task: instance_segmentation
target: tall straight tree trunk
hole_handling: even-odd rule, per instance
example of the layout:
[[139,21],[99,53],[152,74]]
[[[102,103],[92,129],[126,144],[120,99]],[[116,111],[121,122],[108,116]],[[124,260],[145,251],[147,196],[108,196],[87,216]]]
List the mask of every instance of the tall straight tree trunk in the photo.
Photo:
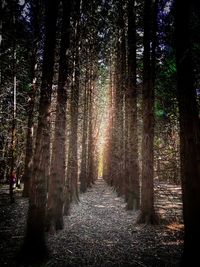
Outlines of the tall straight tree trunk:
[[199,262],[199,256],[200,250],[198,245],[200,238],[200,219],[199,215],[200,203],[200,121],[198,113],[194,83],[194,77],[192,64],[190,27],[192,27],[191,21],[192,15],[191,11],[194,1],[183,1],[177,0],[176,3],[175,29],[176,39],[176,53],[177,75],[177,86],[179,107],[180,125],[180,145],[181,167],[182,194],[183,202],[184,233],[184,247],[181,266],[190,266],[192,262]]
[[34,118],[35,96],[36,95],[37,85],[36,80],[37,80],[36,76],[37,64],[37,57],[39,33],[39,27],[38,14],[40,11],[40,6],[38,0],[36,1],[31,3],[32,16],[31,21],[33,28],[33,35],[31,51],[31,58],[30,62],[31,66],[31,75],[30,79],[31,83],[31,87],[29,92],[28,109],[28,121],[27,128],[26,141],[26,145],[25,162],[23,179],[24,183],[23,193],[22,193],[24,197],[28,197],[29,196],[30,188],[30,181],[32,173],[33,158],[33,154],[34,144],[33,140]]
[[[11,141],[11,150],[10,157],[11,155],[10,168],[9,187],[10,198],[10,202],[12,203],[15,201],[14,198],[13,189],[14,191],[13,185],[14,187],[14,181],[16,174],[15,166],[16,162],[15,152],[16,152],[16,130],[16,95],[17,83],[15,71],[15,67],[14,65],[14,69],[13,86],[13,115],[12,122]],[[14,50],[14,60],[16,63],[16,50]],[[15,66],[15,63],[14,64]]]
[[28,127],[27,131],[26,140],[26,145],[25,162],[23,179],[24,183],[23,194],[22,192],[23,197],[27,197],[29,196],[30,188],[30,182],[32,172],[33,156],[33,138],[34,118],[34,112],[35,100],[36,84],[34,80],[33,79],[31,91],[29,94],[28,113],[28,123],[27,127]]
[[127,129],[128,133],[127,148],[127,170],[128,168],[127,177],[128,181],[127,182],[126,189],[127,209],[129,210],[133,209],[135,210],[139,209],[140,201],[140,191],[139,178],[138,147],[137,124],[137,99],[136,76],[136,36],[135,13],[134,0],[129,0],[128,5],[128,66],[128,81],[127,92],[126,96],[127,96],[126,102],[127,106]]
[[80,50],[79,52],[80,42],[80,0],[76,0],[75,5],[75,40],[74,47],[75,45],[74,58],[74,62],[73,79],[71,91],[71,95],[70,114],[71,124],[70,129],[71,129],[69,141],[68,161],[67,172],[67,177],[69,190],[69,194],[70,202],[74,201],[75,202],[79,202],[78,189],[78,154],[77,156],[78,150],[78,114],[79,92],[79,81],[80,77],[79,68],[79,56]]
[[112,75],[113,79],[112,80],[112,103],[111,107],[112,117],[112,122],[111,127],[112,125],[111,132],[111,136],[110,155],[111,159],[110,160],[110,185],[113,186],[114,186],[115,182],[115,169],[116,171],[115,164],[115,154],[116,136],[116,129],[115,131],[116,123],[116,71],[115,62],[116,58],[114,58],[113,61],[113,71]]
[[90,187],[91,187],[95,180],[95,164],[94,159],[95,161],[95,145],[94,128],[94,124],[95,118],[94,120],[95,115],[94,108],[94,97],[93,97],[95,93],[95,62],[94,58],[91,58],[90,67],[90,81],[88,99],[88,119],[89,117],[88,126],[88,169],[87,186]]
[[45,38],[43,62],[42,73],[42,81],[40,95],[38,125],[36,139],[36,145],[33,166],[33,173],[31,181],[31,187],[29,201],[29,205],[27,221],[27,228],[21,256],[25,261],[35,261],[40,260],[47,256],[47,251],[45,239],[45,218],[47,194],[47,182],[49,174],[50,154],[50,116],[52,84],[53,75],[54,57],[56,34],[56,27],[58,4],[59,0],[45,1],[46,13],[46,34]]
[[62,2],[63,13],[62,22],[61,43],[60,48],[59,71],[58,84],[57,101],[56,110],[55,133],[53,143],[53,149],[51,163],[51,169],[49,185],[48,204],[48,223],[51,230],[52,231],[60,229],[63,229],[64,225],[63,216],[63,207],[67,192],[64,190],[65,186],[65,171],[66,165],[65,161],[66,155],[66,119],[67,99],[66,82],[68,75],[68,66],[66,53],[70,46],[70,25],[71,3],[70,1],[63,1]]
[[87,183],[87,187],[91,187],[92,183],[93,175],[94,166],[93,165],[93,138],[92,123],[93,119],[92,108],[92,67],[90,70],[90,77],[91,75],[89,88],[88,101],[88,105],[89,105],[88,109],[89,113],[88,115],[89,119],[88,126],[88,170]]
[[[13,44],[13,109],[12,114],[13,112],[12,121],[11,140],[10,159],[10,165],[9,184],[10,202],[13,203],[14,201],[14,196],[13,192],[14,188],[13,189],[14,184],[14,180],[16,176],[16,171],[15,167],[16,163],[16,155],[15,157],[16,151],[16,143],[17,139],[16,132],[16,122],[17,102],[16,104],[17,98],[17,86],[16,67],[17,60],[16,43],[14,39]],[[15,1],[10,5],[12,6],[13,20],[13,35],[16,35],[15,31],[16,23],[16,3]]]
[[88,126],[88,78],[89,80],[88,73],[88,65],[87,67],[85,77],[86,81],[85,82],[84,103],[84,111],[83,126],[82,145],[81,165],[80,175],[79,177],[80,181],[80,192],[84,193],[87,189],[87,144]]
[[144,43],[143,66],[143,81],[142,104],[143,127],[142,132],[142,168],[141,201],[141,212],[138,218],[138,223],[148,223],[152,224],[157,223],[158,219],[154,207],[154,149],[154,91],[152,71],[151,53],[150,44],[152,40],[152,10],[153,6],[152,4],[152,0],[146,0],[144,8]]
[[112,144],[113,124],[113,118],[114,114],[113,109],[113,75],[112,58],[112,54],[111,54],[110,58],[110,62],[109,81],[109,93],[108,91],[109,104],[108,106],[109,110],[108,125],[106,131],[106,143],[104,148],[103,157],[103,178],[111,187],[112,183],[111,170],[112,152],[111,154],[112,149],[111,148]]
[[119,14],[117,24],[118,29],[117,38],[117,49],[116,68],[115,73],[116,79],[115,77],[116,95],[115,93],[116,100],[115,105],[116,103],[116,113],[114,125],[115,129],[114,138],[114,151],[113,156],[115,167],[114,181],[116,190],[119,196],[123,194],[124,178],[124,151],[123,147],[124,147],[123,141],[124,133],[124,122],[123,124],[124,116],[124,110],[123,112],[124,106],[125,81],[126,65],[126,58],[125,35],[124,11],[124,1],[119,2],[117,7]]

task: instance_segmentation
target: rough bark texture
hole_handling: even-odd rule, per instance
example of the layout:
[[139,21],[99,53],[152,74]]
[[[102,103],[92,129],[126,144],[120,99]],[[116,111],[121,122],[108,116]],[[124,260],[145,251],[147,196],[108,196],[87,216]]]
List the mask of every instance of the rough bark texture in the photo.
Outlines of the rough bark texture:
[[126,168],[127,172],[126,173],[126,188],[125,192],[127,201],[127,209],[129,210],[133,209],[135,210],[139,209],[140,201],[139,171],[138,158],[138,148],[137,125],[137,100],[136,77],[136,33],[135,16],[134,1],[130,0],[128,3],[128,83],[126,97],[126,112],[127,120],[126,131],[128,132],[127,136],[126,145],[126,153],[127,157],[126,162],[127,167]]
[[63,229],[64,225],[63,220],[63,212],[64,200],[68,192],[64,191],[65,185],[65,170],[66,166],[65,162],[66,152],[66,119],[67,99],[66,82],[68,75],[68,66],[66,52],[69,48],[70,44],[70,25],[71,1],[63,1],[63,14],[62,23],[61,42],[60,49],[59,70],[58,85],[57,100],[56,111],[55,132],[53,144],[53,149],[51,163],[51,169],[49,185],[48,202],[48,219],[47,223],[51,231],[54,231],[59,229]]
[[30,78],[31,86],[29,94],[28,107],[28,121],[27,126],[26,143],[26,147],[25,162],[23,178],[24,186],[23,190],[23,194],[24,198],[29,196],[30,188],[30,181],[32,173],[33,156],[33,152],[34,146],[33,141],[34,115],[35,100],[35,96],[37,88],[35,72],[36,72],[37,52],[38,48],[39,28],[38,14],[40,11],[41,6],[39,5],[39,1],[34,1],[36,2],[31,2],[31,6],[32,14],[31,22],[33,29],[33,38],[32,43],[30,60],[31,68],[31,76]]
[[69,147],[68,158],[68,163],[67,176],[69,191],[70,202],[74,201],[77,202],[79,201],[78,192],[78,157],[77,152],[78,146],[77,148],[78,135],[77,130],[78,132],[78,114],[79,92],[79,74],[80,76],[79,69],[79,62],[80,32],[80,0],[75,1],[75,33],[74,39],[75,37],[75,42],[74,47],[75,45],[74,58],[74,69],[72,86],[71,91],[70,117],[71,121],[70,130]]
[[[12,93],[13,103],[12,118],[11,135],[10,154],[10,160],[9,164],[10,166],[9,183],[9,187],[10,201],[12,204],[15,200],[14,201],[13,186],[13,180],[12,176],[14,171],[16,173],[15,167],[16,169],[16,141],[17,143],[16,128],[17,123],[16,116],[16,109],[17,105],[16,100],[17,81],[16,72],[16,64],[17,60],[16,55],[16,43],[15,38],[12,43],[13,61],[12,67],[13,83],[13,88]],[[15,28],[16,26],[16,2],[12,2],[11,5],[12,22],[13,30],[12,34],[14,35],[16,30]]]
[[84,193],[87,189],[87,144],[88,126],[88,81],[87,83],[88,75],[88,70],[87,68],[86,73],[85,89],[84,96],[84,111],[83,126],[82,145],[81,165],[80,176],[79,175],[80,183],[80,192]]
[[36,139],[36,148],[35,148],[33,173],[31,181],[31,189],[30,193],[26,235],[22,249],[21,257],[27,261],[35,261],[40,260],[47,256],[47,251],[45,239],[45,216],[47,193],[47,182],[49,174],[50,146],[50,110],[51,102],[52,80],[53,76],[54,54],[55,46],[56,24],[57,17],[58,1],[50,1],[46,2],[46,31],[42,75],[42,82],[40,95],[39,112],[38,125]]
[[124,2],[119,2],[117,7],[117,11],[119,14],[117,22],[117,45],[116,49],[117,55],[115,69],[115,85],[116,95],[115,93],[116,100],[115,105],[116,109],[115,111],[116,113],[114,122],[113,145],[114,145],[113,150],[113,161],[114,165],[113,172],[114,178],[113,176],[114,185],[117,191],[118,195],[122,195],[124,190],[124,178],[123,174],[124,166],[124,144],[123,140],[124,136],[124,125],[123,120],[124,112],[123,112],[125,85],[126,61],[125,33],[124,12]]
[[152,26],[152,0],[146,0],[144,10],[144,43],[143,66],[143,79],[142,112],[143,119],[142,140],[142,168],[141,201],[141,213],[138,218],[138,223],[147,223],[153,224],[157,222],[157,217],[155,213],[154,204],[154,184],[153,180],[154,176],[154,146],[153,148],[154,140],[154,93],[152,72],[151,51],[150,47]]
[[199,215],[200,201],[200,128],[200,122],[198,114],[195,89],[194,84],[193,68],[192,64],[190,27],[191,17],[191,8],[195,1],[185,1],[183,4],[181,0],[176,0],[176,50],[177,72],[177,86],[179,107],[180,119],[180,142],[181,164],[181,175],[183,199],[183,212],[185,229],[184,244],[184,248],[182,260],[182,266],[189,266],[193,262],[198,262],[200,250],[198,244],[200,237],[200,219]]

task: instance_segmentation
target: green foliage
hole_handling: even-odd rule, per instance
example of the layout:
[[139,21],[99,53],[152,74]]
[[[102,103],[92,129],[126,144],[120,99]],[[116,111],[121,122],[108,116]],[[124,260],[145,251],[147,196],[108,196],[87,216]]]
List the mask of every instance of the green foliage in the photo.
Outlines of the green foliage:
[[162,118],[166,116],[166,114],[162,107],[160,102],[158,100],[156,101],[155,102],[155,116],[158,118]]

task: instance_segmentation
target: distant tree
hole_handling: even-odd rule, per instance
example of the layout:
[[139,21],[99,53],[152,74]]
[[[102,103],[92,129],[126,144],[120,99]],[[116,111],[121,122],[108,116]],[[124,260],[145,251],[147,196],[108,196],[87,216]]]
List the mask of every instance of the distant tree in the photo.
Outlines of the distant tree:
[[38,62],[37,55],[39,47],[39,41],[41,25],[41,15],[43,7],[41,5],[38,0],[34,1],[30,1],[30,22],[32,31],[31,33],[31,37],[29,41],[30,49],[29,55],[30,73],[30,77],[29,77],[31,85],[28,94],[28,108],[27,113],[28,119],[27,126],[26,143],[25,162],[24,167],[23,181],[24,183],[23,194],[24,198],[29,196],[31,180],[33,160],[34,144],[33,136],[34,136],[33,129],[34,131],[34,111],[36,99],[37,82],[37,78],[38,78],[36,74]]
[[117,192],[120,197],[124,192],[124,122],[124,100],[125,88],[126,66],[126,51],[125,28],[125,19],[124,14],[125,12],[124,7],[125,1],[116,1],[116,11],[118,15],[116,19],[116,27],[115,32],[116,36],[114,37],[116,41],[115,67],[115,77],[114,82],[115,94],[115,98],[114,102],[115,106],[115,114],[113,123],[113,127],[112,156],[112,168],[113,182]]
[[87,170],[88,168],[87,183],[87,187],[91,187],[94,183],[96,179],[95,168],[96,170],[95,163],[95,137],[96,123],[96,116],[94,106],[94,98],[96,87],[95,82],[96,84],[96,65],[97,63],[93,54],[95,49],[96,48],[92,47],[90,61],[90,82],[88,94],[88,165]]
[[[20,178],[23,172],[23,164],[24,156],[26,123],[27,119],[27,102],[25,101],[27,98],[27,89],[28,87],[27,82],[30,70],[29,57],[28,53],[29,49],[28,41],[30,36],[30,32],[27,26],[27,22],[22,14],[22,10],[19,1],[5,1],[1,1],[1,29],[2,29],[0,54],[0,100],[1,104],[0,113],[1,113],[0,118],[1,132],[4,137],[3,151],[2,158],[3,167],[2,171],[3,177],[6,180],[12,172],[11,169],[11,151],[13,120],[14,95],[12,91],[16,91],[15,95],[17,106],[16,111],[15,130],[15,150],[13,154],[14,156],[14,167],[17,173],[17,178]],[[16,90],[14,90],[14,75],[16,78]]]
[[[17,50],[16,41],[13,37],[12,40],[12,49],[11,47],[12,53],[12,75],[13,83],[12,98],[13,96],[12,105],[12,118],[11,135],[10,156],[10,167],[9,182],[9,186],[10,200],[12,204],[14,201],[13,187],[16,174],[16,144],[17,140],[16,129],[17,119],[16,121],[17,101],[17,97],[16,99],[17,93],[17,76],[16,67],[17,55],[16,48]],[[15,37],[16,35],[16,30],[17,10],[17,5],[16,1],[12,1],[9,5],[10,5],[10,8],[12,20],[12,25],[13,27],[11,32]]]
[[113,69],[112,54],[110,55],[109,66],[109,80],[108,99],[108,113],[109,111],[108,120],[108,125],[106,131],[106,140],[104,148],[103,157],[103,179],[111,186],[113,185],[112,168],[112,151],[113,131],[113,124],[115,112],[114,111],[114,107],[115,107],[114,103],[114,99],[113,76]]
[[99,13],[102,7],[98,1],[87,2],[89,1],[83,1],[82,8],[82,15],[84,19],[81,23],[81,40],[82,54],[84,54],[84,57],[80,57],[81,65],[84,73],[82,87],[83,97],[82,95],[84,108],[83,113],[83,127],[81,132],[82,136],[82,146],[80,172],[80,191],[82,192],[86,191],[87,187],[91,187],[97,177],[96,170],[97,160],[95,161],[96,152],[95,141],[96,143],[95,130],[95,119],[97,111],[95,107],[95,103],[96,85],[98,70],[98,62],[97,62],[99,47],[101,44],[98,40],[98,31],[100,22],[100,18]]
[[87,189],[87,148],[88,129],[88,98],[89,92],[88,94],[89,80],[89,76],[88,63],[86,67],[85,79],[84,98],[84,109],[83,120],[82,139],[82,146],[81,161],[80,176],[79,174],[80,184],[80,192],[84,193]]

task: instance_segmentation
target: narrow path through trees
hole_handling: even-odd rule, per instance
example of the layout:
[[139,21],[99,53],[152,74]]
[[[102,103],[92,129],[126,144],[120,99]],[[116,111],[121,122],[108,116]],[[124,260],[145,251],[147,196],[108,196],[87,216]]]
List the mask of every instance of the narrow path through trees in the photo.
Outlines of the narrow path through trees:
[[[168,223],[156,226],[133,225],[138,213],[131,211],[125,211],[126,204],[122,198],[118,197],[116,193],[112,188],[107,186],[103,179],[98,179],[93,187],[89,188],[87,193],[81,194],[79,204],[72,204],[69,216],[65,216],[65,229],[53,234],[48,234],[48,246],[51,251],[51,258],[43,266],[100,266],[172,266],[178,266],[182,249],[182,240],[183,240],[181,224],[177,223]],[[23,239],[25,226],[24,225],[27,207],[27,200],[21,198],[20,196],[16,198],[16,202],[12,207],[6,200],[6,195],[1,188],[0,200],[1,206],[0,213],[2,220],[0,224],[1,243],[0,248],[0,266],[16,266],[13,259],[15,253]],[[156,192],[156,207],[159,208],[159,202],[163,203],[162,208],[166,205],[167,217],[171,216],[170,210],[173,211],[173,215],[178,214],[179,207],[180,187],[158,184]],[[173,208],[169,208],[170,202]]]
[[[48,241],[51,248],[53,257],[46,266],[140,266],[178,266],[179,258],[181,253],[182,243],[182,234],[178,225],[174,224],[158,226],[134,226],[134,222],[137,216],[137,212],[125,210],[126,204],[122,198],[117,197],[117,195],[103,180],[99,179],[93,187],[88,189],[88,193],[80,195],[80,203],[77,205],[72,205],[71,215],[65,218],[65,229],[58,233],[49,237]],[[166,205],[169,205],[169,199],[167,202],[167,192],[170,200],[170,186],[167,191],[163,184],[162,189],[158,191],[163,192],[157,199],[158,203],[165,198]],[[180,188],[176,188],[176,198],[175,202],[170,202],[175,206],[178,202]],[[173,209],[167,209],[168,212]],[[161,189],[161,186],[157,188]]]

